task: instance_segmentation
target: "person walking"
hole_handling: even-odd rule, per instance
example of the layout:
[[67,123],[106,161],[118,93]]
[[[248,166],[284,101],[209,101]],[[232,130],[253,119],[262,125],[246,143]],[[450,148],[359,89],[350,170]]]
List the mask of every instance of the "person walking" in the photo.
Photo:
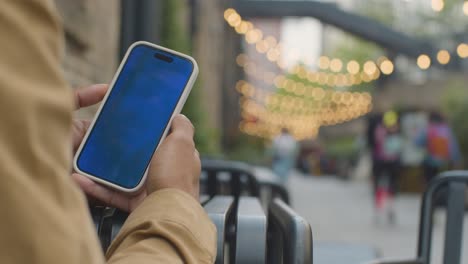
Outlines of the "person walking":
[[400,132],[397,113],[393,111],[389,111],[384,114],[380,123],[376,127],[374,137],[374,151],[373,151],[375,166],[373,182],[374,190],[374,202],[376,213],[376,221],[379,223],[386,213],[390,223],[394,223],[395,221],[394,199],[397,192],[398,179],[400,166],[400,157],[402,149],[402,138]]
[[419,145],[423,146],[426,151],[426,156],[423,163],[423,168],[425,177],[426,185],[438,175],[441,171],[449,169],[459,164],[461,160],[461,156],[459,146],[457,141],[453,134],[452,130],[441,113],[436,111],[434,111],[429,114],[429,122],[426,130],[423,130],[421,134],[417,140]]
[[286,185],[289,177],[289,175],[295,164],[297,158],[298,150],[298,145],[296,141],[286,128],[283,128],[280,134],[273,140],[272,145],[272,153],[273,157],[272,164],[272,168],[275,173],[283,185]]

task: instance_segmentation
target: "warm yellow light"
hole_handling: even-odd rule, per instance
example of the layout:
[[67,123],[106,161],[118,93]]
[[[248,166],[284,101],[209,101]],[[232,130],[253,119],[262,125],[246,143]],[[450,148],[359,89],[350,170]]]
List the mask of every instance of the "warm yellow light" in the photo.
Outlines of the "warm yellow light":
[[377,59],[376,63],[377,61],[377,65],[379,65],[383,63],[385,61],[390,60],[385,56],[381,56]]
[[237,12],[234,12],[229,15],[226,20],[231,27],[235,27],[239,25],[240,24],[242,20],[240,16]]
[[244,54],[239,54],[236,58],[236,62],[239,66],[243,67],[247,61],[247,56]]
[[267,36],[269,37],[265,38],[265,40],[270,48],[272,48],[276,46],[278,42],[277,41],[273,36]]
[[431,60],[429,56],[425,54],[421,54],[417,59],[417,63],[418,67],[424,70],[428,69],[429,68],[431,64]]
[[252,23],[248,21],[245,21],[245,23],[247,26],[248,31],[254,29],[254,27]]
[[303,79],[307,78],[307,70],[302,66],[300,67],[298,67],[298,69],[297,74],[299,78]]
[[325,97],[326,93],[325,93],[324,89],[320,88],[314,88],[313,90],[313,94],[312,94],[316,101],[317,100],[321,100]]
[[380,68],[383,74],[388,75],[392,74],[394,70],[394,64],[389,60],[385,60],[380,64]]
[[287,82],[285,86],[286,91],[290,92],[294,92],[293,91],[295,88],[296,87],[295,82],[294,82],[290,80],[290,81]]
[[462,43],[458,45],[457,50],[457,54],[462,58],[467,58],[468,56],[468,45],[464,43]]
[[379,70],[377,69],[371,77],[373,80],[377,80],[380,76],[381,75]]
[[242,86],[246,83],[244,80],[239,80],[236,84],[236,85],[235,87],[238,92],[242,92],[241,91]]
[[318,64],[319,68],[323,70],[328,69],[328,68],[330,65],[330,60],[329,58],[325,56],[321,56],[318,61]]
[[256,50],[260,53],[265,53],[267,52],[269,48],[267,42],[264,40],[257,42],[256,45]]
[[243,21],[241,21],[239,25],[235,27],[236,32],[240,34],[245,34],[250,30],[249,25],[247,22]]
[[237,13],[233,8],[229,8],[225,10],[224,15],[225,20],[227,21],[230,16],[235,13]]
[[328,86],[336,86],[336,83],[337,79],[335,75],[330,75],[327,82],[328,84]]
[[342,98],[341,93],[337,92],[335,92],[334,94],[333,92],[332,99],[334,103],[338,103],[340,102]]
[[270,49],[267,53],[267,59],[273,62],[278,60],[280,56],[280,54],[279,50],[275,49]]
[[364,72],[368,75],[370,76],[374,75],[374,74],[377,69],[377,68],[376,64],[372,61],[368,61],[364,64],[363,68]]
[[279,75],[275,77],[274,81],[275,85],[277,88],[281,88],[283,85],[285,80],[286,80],[284,76],[283,75]]
[[352,74],[357,74],[359,72],[360,68],[360,66],[358,62],[354,60],[352,60],[347,63],[347,71]]
[[284,69],[288,66],[287,65],[285,61],[280,58],[277,60],[277,64],[279,68]]
[[344,74],[338,74],[336,80],[336,85],[342,87],[340,86],[344,86],[346,82],[346,78]]
[[296,94],[300,96],[303,95],[304,95],[304,94],[306,90],[306,89],[305,85],[301,83],[298,83],[296,89]]
[[432,0],[431,5],[432,9],[437,12],[439,12],[443,10],[444,6],[445,5],[444,0]]
[[465,1],[463,5],[463,13],[468,16],[468,1]]
[[330,70],[334,72],[340,72],[343,66],[343,64],[341,60],[336,58],[334,59],[332,59],[330,63]]
[[249,62],[244,64],[244,70],[247,74],[251,75],[255,75],[257,71],[257,68],[255,64],[253,63],[249,63]]
[[316,74],[313,72],[309,72],[307,75],[307,79],[311,82],[316,82],[318,78],[317,74]]
[[328,75],[326,73],[322,72],[320,72],[319,75],[318,81],[320,84],[324,84],[326,83],[328,79]]
[[372,81],[371,76],[364,72],[361,72],[360,76],[362,80],[362,81],[367,82],[367,83]]
[[245,37],[247,42],[250,44],[256,43],[262,39],[263,35],[263,33],[258,29],[252,29],[247,32]]
[[440,50],[437,54],[437,59],[440,64],[444,65],[449,63],[451,56],[450,58],[450,53],[446,50]]

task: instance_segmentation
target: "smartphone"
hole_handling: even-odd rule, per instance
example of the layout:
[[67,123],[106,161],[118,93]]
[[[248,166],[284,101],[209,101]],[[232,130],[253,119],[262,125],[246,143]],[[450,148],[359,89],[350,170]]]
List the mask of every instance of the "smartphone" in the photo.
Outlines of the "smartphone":
[[187,55],[150,43],[141,41],[133,44],[128,50],[118,70],[111,83],[108,91],[74,158],[74,167],[76,171],[102,184],[124,192],[136,192],[144,183],[152,156],[168,132],[172,118],[180,112],[196,79],[198,72],[198,68],[194,59]]

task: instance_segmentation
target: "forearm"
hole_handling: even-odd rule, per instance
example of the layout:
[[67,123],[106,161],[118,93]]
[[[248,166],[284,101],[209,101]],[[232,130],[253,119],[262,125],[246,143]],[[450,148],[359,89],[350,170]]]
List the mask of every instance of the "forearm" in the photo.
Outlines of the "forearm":
[[119,234],[107,252],[108,264],[137,263],[141,264],[152,263],[214,263],[216,248],[216,229],[198,202],[189,195],[176,189],[165,189],[156,192],[147,197],[143,203],[130,215]]

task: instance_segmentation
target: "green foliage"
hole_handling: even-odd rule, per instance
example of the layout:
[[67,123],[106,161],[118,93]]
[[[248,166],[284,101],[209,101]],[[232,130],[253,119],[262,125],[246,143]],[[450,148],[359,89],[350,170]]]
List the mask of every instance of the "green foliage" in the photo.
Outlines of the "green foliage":
[[349,159],[356,155],[358,150],[355,139],[354,137],[342,137],[340,138],[334,139],[328,142],[326,142],[327,150],[327,154],[331,157],[342,159]]
[[243,134],[238,136],[239,137],[235,140],[239,143],[228,153],[226,158],[233,160],[243,161],[251,164],[264,165],[268,165],[269,161],[268,158],[269,156],[266,149],[266,140],[259,138]]
[[389,11],[393,10],[391,1],[389,0],[384,1],[380,0],[368,0],[360,4],[358,9],[359,13],[374,19],[384,24],[390,25],[395,19],[393,12]]
[[[163,46],[170,48],[183,53],[190,54],[191,52],[191,43],[187,26],[185,23],[185,15],[187,12],[187,5],[185,0],[164,0],[163,4],[162,19],[163,22],[161,30],[161,41]],[[216,130],[208,126],[207,115],[205,108],[201,106],[203,103],[201,91],[201,81],[199,77],[184,107],[183,112],[193,123],[196,129],[195,140],[197,147],[201,154],[216,154],[219,150],[219,136]]]
[[463,155],[466,164],[468,164],[468,124],[467,120],[468,112],[468,91],[465,84],[464,84],[463,80],[454,80],[447,86],[449,86],[443,98],[443,110],[447,115],[450,123],[453,129]]

